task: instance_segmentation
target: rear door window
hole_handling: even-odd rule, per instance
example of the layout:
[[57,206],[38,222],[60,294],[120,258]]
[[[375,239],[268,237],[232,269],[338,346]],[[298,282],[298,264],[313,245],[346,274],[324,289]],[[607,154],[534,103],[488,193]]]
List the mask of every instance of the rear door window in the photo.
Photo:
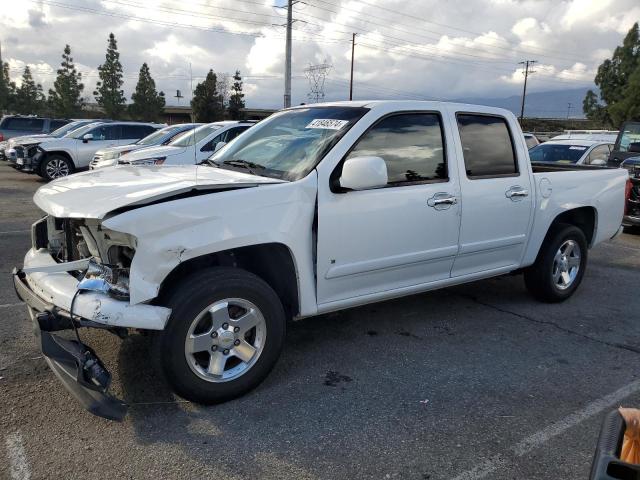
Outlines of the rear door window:
[[70,122],[66,120],[51,120],[49,130],[52,132],[65,125]]
[[475,179],[510,176],[518,176],[518,167],[511,135],[506,119],[498,116],[465,113],[457,115],[457,120],[463,152],[466,173],[468,178]]
[[23,131],[36,132],[41,132],[44,127],[44,119],[15,117],[7,119],[4,123],[3,128],[9,130]]
[[136,140],[141,139],[147,136],[157,130],[153,127],[148,125],[122,125],[122,139],[127,139]]

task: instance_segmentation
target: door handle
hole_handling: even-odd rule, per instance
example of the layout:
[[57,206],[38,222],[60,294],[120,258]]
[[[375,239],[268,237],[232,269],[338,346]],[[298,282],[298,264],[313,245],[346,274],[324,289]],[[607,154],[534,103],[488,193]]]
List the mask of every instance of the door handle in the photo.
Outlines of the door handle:
[[514,186],[505,192],[505,196],[513,201],[518,201],[525,197],[529,195],[529,191],[519,186]]
[[441,193],[436,193],[433,197],[429,198],[427,204],[431,207],[437,210],[442,210],[450,208],[453,205],[457,204],[457,198],[449,193],[443,192],[439,192]]

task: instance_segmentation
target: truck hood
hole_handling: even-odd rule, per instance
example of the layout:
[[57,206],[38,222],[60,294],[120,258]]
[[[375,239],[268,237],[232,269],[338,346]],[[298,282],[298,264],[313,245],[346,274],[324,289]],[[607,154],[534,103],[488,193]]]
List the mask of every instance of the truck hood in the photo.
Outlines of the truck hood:
[[283,183],[282,180],[252,175],[246,173],[205,166],[185,165],[187,166],[123,166],[89,171],[61,178],[39,188],[34,197],[35,204],[47,213],[56,217],[102,219],[109,213],[117,210],[134,208],[162,201],[168,201],[178,196],[195,195],[229,189],[254,187],[265,184]]
[[148,147],[134,151],[120,157],[120,160],[127,162],[137,160],[161,157],[166,157],[183,153],[187,149],[184,147],[179,147],[167,145],[167,146]]

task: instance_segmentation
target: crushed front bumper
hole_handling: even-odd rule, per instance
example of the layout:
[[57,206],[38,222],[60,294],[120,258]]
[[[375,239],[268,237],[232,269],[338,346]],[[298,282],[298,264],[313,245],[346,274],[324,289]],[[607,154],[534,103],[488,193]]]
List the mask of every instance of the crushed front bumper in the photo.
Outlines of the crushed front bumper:
[[111,375],[91,348],[77,340],[68,340],[51,332],[72,328],[71,319],[62,315],[59,309],[37,296],[28,286],[25,281],[25,274],[19,270],[14,270],[13,274],[14,286],[18,297],[27,304],[36,336],[40,341],[42,353],[50,368],[67,389],[87,410],[95,415],[112,420],[121,421],[127,413],[128,406],[122,401],[112,396],[108,392],[111,380]]
[[[77,291],[77,279],[65,271],[56,271],[62,264],[56,263],[46,250],[32,250],[26,255],[24,269],[14,269],[13,274],[14,287],[19,298],[27,304],[36,335],[40,341],[43,354],[50,367],[63,384],[87,410],[94,414],[108,419],[120,421],[126,414],[128,405],[108,393],[111,376],[93,350],[78,340],[68,340],[52,332],[82,327],[102,328],[117,332],[122,331],[126,328],[163,329],[170,313],[168,308],[146,305],[130,305],[128,301],[117,300],[101,293],[83,292],[77,295],[75,302],[73,298]],[[73,324],[70,313],[73,301]]]

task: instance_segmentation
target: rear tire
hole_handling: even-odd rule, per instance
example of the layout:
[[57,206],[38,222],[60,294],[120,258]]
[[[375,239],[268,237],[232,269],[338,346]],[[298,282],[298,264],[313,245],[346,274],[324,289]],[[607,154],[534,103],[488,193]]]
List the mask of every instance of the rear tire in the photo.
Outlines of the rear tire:
[[237,268],[215,267],[197,272],[180,284],[169,296],[166,302],[172,313],[165,329],[154,337],[154,356],[159,369],[175,392],[182,397],[201,404],[214,404],[230,400],[246,393],[261,383],[273,368],[283,348],[285,335],[285,313],[279,298],[270,286],[256,275]]
[[572,225],[560,224],[552,228],[542,244],[535,263],[524,271],[524,278],[526,287],[538,300],[551,303],[564,301],[572,295],[581,283],[586,268],[588,246],[584,233],[578,228]]
[[54,155],[49,155],[42,160],[37,173],[43,178],[49,181],[71,175],[74,171],[73,163],[68,159],[62,155],[52,154]]

